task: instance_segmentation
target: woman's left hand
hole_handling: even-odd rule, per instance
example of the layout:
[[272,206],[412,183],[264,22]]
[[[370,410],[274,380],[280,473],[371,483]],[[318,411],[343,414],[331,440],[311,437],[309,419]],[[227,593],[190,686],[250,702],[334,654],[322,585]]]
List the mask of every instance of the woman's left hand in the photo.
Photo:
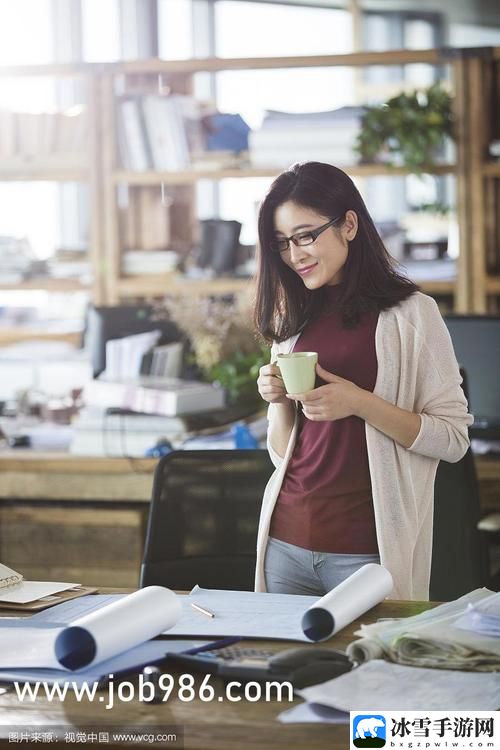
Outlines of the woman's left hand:
[[301,394],[288,394],[286,398],[301,402],[304,415],[311,421],[322,421],[343,419],[356,413],[359,400],[363,390],[351,382],[329,372],[317,364],[316,369],[317,375],[323,379],[327,384]]

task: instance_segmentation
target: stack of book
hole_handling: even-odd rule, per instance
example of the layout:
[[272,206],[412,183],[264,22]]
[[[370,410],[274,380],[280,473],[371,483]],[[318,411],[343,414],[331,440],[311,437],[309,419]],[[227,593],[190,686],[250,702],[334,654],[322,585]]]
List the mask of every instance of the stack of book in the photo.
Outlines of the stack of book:
[[153,250],[149,251],[145,250],[129,250],[122,254],[122,270],[123,274],[133,276],[166,274],[174,272],[179,261],[179,255],[172,251]]
[[184,441],[188,431],[185,421],[180,417],[169,417],[158,415],[130,413],[108,413],[107,408],[93,406],[82,409],[74,425],[74,431],[70,452],[76,455],[86,455],[120,457],[124,456],[141,457],[151,448],[165,438],[175,447]]
[[302,113],[295,113],[268,111],[265,116],[260,130],[252,131],[249,136],[249,146],[251,162],[258,167],[285,167],[297,161],[319,161],[332,163],[336,165],[348,165],[358,162],[354,149],[361,126],[364,108],[348,106],[331,111]]
[[222,408],[225,403],[224,390],[209,383],[183,380],[178,378],[161,378],[150,376],[144,376],[132,380],[116,382],[97,379],[89,381],[85,386],[83,393],[83,400],[86,405],[108,408],[119,408],[141,413],[161,415],[170,417]]
[[5,161],[3,165],[8,166],[10,160],[14,161],[23,158],[45,158],[54,160],[58,157],[65,158],[67,163],[81,163],[81,155],[85,152],[88,139],[88,122],[86,112],[79,106],[66,111],[33,113],[29,112],[15,112],[8,110],[0,110],[0,155]]
[[92,270],[86,247],[70,247],[66,248],[57,248],[52,257],[48,259],[47,264],[49,275],[54,278],[65,279],[77,279],[83,282],[90,282],[92,278]]

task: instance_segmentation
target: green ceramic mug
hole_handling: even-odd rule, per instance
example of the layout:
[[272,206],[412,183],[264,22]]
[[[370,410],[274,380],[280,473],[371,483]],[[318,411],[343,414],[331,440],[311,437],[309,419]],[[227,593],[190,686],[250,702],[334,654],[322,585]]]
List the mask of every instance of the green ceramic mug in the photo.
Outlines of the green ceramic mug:
[[316,366],[318,359],[318,352],[294,352],[287,354],[278,354],[276,364],[279,367],[284,383],[286,389],[289,394],[303,393],[314,389],[316,377]]

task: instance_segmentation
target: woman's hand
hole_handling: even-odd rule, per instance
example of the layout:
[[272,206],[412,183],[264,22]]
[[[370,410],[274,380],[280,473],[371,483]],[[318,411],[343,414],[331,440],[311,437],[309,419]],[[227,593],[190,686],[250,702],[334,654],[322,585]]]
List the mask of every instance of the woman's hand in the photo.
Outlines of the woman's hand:
[[358,402],[364,391],[353,383],[329,372],[317,364],[315,373],[328,383],[306,393],[287,395],[288,398],[302,403],[302,411],[307,418],[314,421],[338,420],[356,414]]
[[282,404],[288,403],[286,397],[286,390],[278,367],[273,364],[267,364],[260,368],[259,375],[257,381],[257,385],[260,396],[269,403]]

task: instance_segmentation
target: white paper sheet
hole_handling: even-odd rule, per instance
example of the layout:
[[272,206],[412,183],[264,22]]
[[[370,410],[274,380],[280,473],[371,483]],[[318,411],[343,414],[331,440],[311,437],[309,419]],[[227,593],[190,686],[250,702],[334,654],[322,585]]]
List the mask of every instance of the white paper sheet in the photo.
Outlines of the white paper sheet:
[[109,605],[72,621],[67,628],[35,620],[33,624],[18,622],[0,629],[0,668],[25,668],[78,669],[92,666],[115,656],[156,636],[176,623],[180,615],[181,607],[179,599],[175,593],[163,587],[151,586],[121,598]]
[[[204,645],[207,641],[191,640],[156,640],[148,641],[112,658],[88,668],[81,669],[71,673],[71,683],[79,686],[86,682],[96,682],[110,674],[117,675],[131,670],[135,670],[163,659],[166,653],[182,653],[189,649]],[[62,684],[68,681],[68,671],[60,668],[54,669],[18,668],[20,669],[0,669],[0,682],[32,682],[43,681],[49,684]]]
[[500,673],[474,673],[403,666],[379,660],[373,660],[335,679],[297,691],[305,700],[346,711],[364,709],[385,711],[398,710],[497,710],[500,706]]
[[[322,598],[297,595],[205,589],[196,586],[188,597],[182,597],[183,608],[179,623],[167,634],[179,636],[235,636],[259,638],[274,638],[307,642],[326,639],[382,600],[393,588],[391,575],[380,565],[370,564],[364,566]],[[212,619],[190,608],[191,602],[195,602],[214,614]],[[326,629],[321,627],[322,623],[316,620],[317,615],[321,618],[326,617]]]
[[[68,624],[81,617],[92,612],[97,611],[110,604],[125,598],[126,594],[93,594],[62,602],[52,607],[35,613],[30,618],[30,623],[48,623],[55,622],[59,624]],[[4,618],[0,618],[0,627]]]
[[319,704],[304,702],[285,711],[279,714],[277,718],[279,722],[284,724],[297,723],[318,723],[341,724],[349,724],[350,718],[349,713]]
[[[305,610],[318,599],[318,597],[254,592],[205,589],[196,586],[190,595],[180,597],[182,601],[182,614],[177,624],[168,631],[166,635],[179,637],[190,636],[234,636],[291,640],[296,641],[308,641],[301,628],[301,619]],[[191,602],[197,603],[216,615],[210,618],[191,608]]]

